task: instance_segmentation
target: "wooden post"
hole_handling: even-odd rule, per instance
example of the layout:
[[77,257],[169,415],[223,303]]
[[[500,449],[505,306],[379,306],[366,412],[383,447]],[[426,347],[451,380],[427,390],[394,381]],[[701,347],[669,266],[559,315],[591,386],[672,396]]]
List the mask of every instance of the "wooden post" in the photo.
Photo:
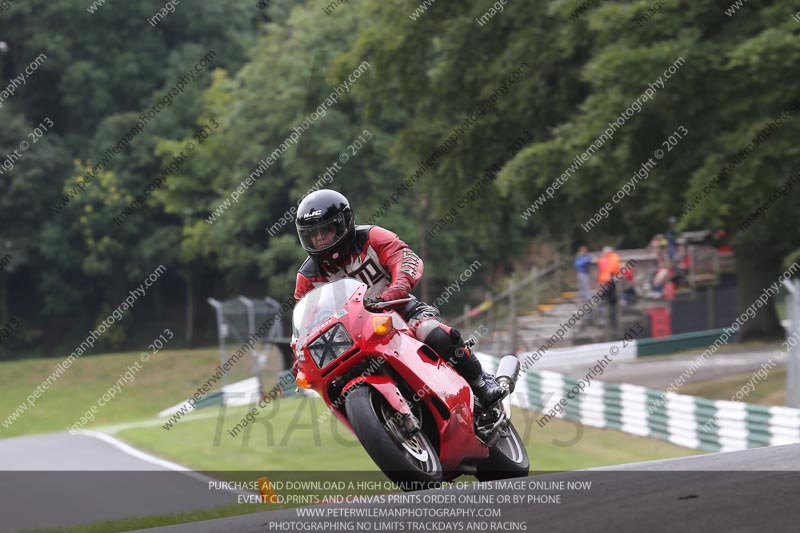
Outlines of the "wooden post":
[[557,298],[560,298],[563,287],[562,284],[562,278],[561,263],[560,254],[556,254],[555,266],[556,288]]
[[518,342],[517,316],[516,293],[516,283],[512,280],[509,296],[510,300],[511,328],[511,333],[512,353],[516,354],[517,350]]
[[708,302],[707,306],[708,312],[708,322],[707,329],[714,329],[715,317],[715,289],[713,285],[707,288],[707,294]]

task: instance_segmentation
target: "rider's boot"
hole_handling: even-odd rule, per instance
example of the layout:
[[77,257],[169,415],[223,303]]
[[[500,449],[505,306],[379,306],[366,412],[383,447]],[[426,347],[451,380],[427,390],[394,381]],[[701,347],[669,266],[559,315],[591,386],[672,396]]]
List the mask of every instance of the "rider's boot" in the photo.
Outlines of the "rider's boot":
[[471,387],[481,406],[485,408],[491,407],[503,397],[503,391],[492,376],[484,371],[482,371],[480,376],[473,380],[469,381]]
[[456,371],[466,379],[481,407],[486,408],[493,406],[503,395],[503,391],[491,375],[483,371],[481,363],[464,341],[459,331],[437,322],[432,321],[426,325],[429,331],[426,335],[424,342],[431,347],[441,356],[447,360]]

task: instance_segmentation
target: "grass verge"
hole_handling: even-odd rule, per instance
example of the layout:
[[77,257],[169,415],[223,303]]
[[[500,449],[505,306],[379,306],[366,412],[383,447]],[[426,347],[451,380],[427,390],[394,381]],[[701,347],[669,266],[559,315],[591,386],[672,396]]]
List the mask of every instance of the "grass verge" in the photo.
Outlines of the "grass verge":
[[[185,400],[214,373],[219,360],[219,352],[215,349],[190,350],[158,352],[146,363],[140,363],[141,368],[130,383],[120,382],[123,386],[114,398],[98,409],[95,420],[85,428],[103,424],[116,423],[152,417],[165,408]],[[77,360],[29,407],[7,426],[0,425],[0,435],[8,437],[30,434],[62,431],[76,423],[120,378],[130,366],[139,361],[139,352],[108,355],[84,356]],[[0,424],[9,422],[9,417],[55,369],[61,359],[36,359],[0,363],[0,372],[3,376],[4,385],[0,389]],[[249,360],[243,357],[228,373],[229,383],[250,377]]]
[[133,518],[100,522],[89,525],[82,525],[73,527],[53,529],[26,529],[21,533],[115,533],[201,521],[247,514],[264,511],[264,507],[256,504],[243,504],[219,507],[214,509],[175,514]]
[[[754,381],[748,394],[744,396],[748,390],[743,388],[755,375],[752,371],[719,379],[683,385],[676,393],[697,396],[713,400],[740,401],[763,406],[786,406],[786,371],[782,369],[776,369],[769,372],[765,380]],[[735,397],[740,390],[740,398]]]
[[[291,398],[277,402],[262,411],[250,428],[233,438],[226,431],[236,425],[247,412],[246,408],[211,407],[206,414],[188,418],[168,431],[161,426],[148,423],[117,429],[117,435],[139,448],[224,479],[237,480],[253,480],[276,471],[377,471],[374,464],[356,440],[334,417],[325,415],[327,408],[321,399]],[[576,424],[555,419],[540,429],[535,422],[537,413],[514,408],[515,424],[528,449],[532,470],[538,473],[549,471],[564,471],[633,462],[694,455],[701,453],[664,442]],[[273,505],[237,505],[194,513],[119,520],[78,528],[49,530],[45,533],[111,533],[211,519],[285,507]],[[320,415],[324,415],[324,422],[318,422]],[[216,414],[210,417],[212,408]]]
[[[249,408],[210,407],[187,416],[169,430],[163,428],[164,419],[154,418],[154,414],[168,406],[183,401],[208,379],[220,359],[216,349],[185,351],[165,351],[154,356],[116,398],[100,410],[94,423],[86,427],[113,433],[136,447],[200,471],[213,472],[218,477],[235,480],[255,479],[271,471],[375,471],[376,467],[353,436],[333,417],[320,399],[290,398],[269,404],[240,435],[233,437],[227,432],[240,422]],[[614,431],[581,426],[555,419],[544,428],[537,427],[535,413],[515,409],[515,424],[529,451],[532,468],[535,472],[569,470],[691,455],[699,452]],[[139,354],[125,353],[81,358],[25,413],[9,428],[2,429],[3,437],[63,430],[72,424],[105,393]],[[131,518],[72,528],[51,530],[47,532],[117,532],[204,520],[265,510],[265,506],[244,504],[182,514]],[[58,360],[28,360],[0,363],[7,384],[0,391],[0,413],[4,417],[18,406],[36,386],[51,373]],[[230,373],[229,382],[249,377],[249,365],[240,362]]]
[[[185,420],[168,432],[160,426],[138,427],[119,431],[118,436],[135,446],[198,470],[207,471],[250,471],[255,472],[309,470],[375,470],[375,466],[353,435],[332,416],[327,416],[328,410],[322,399],[290,398],[269,405],[258,414],[257,420],[234,438],[228,431],[241,421],[247,409],[215,408],[217,416]],[[536,423],[537,413],[515,408],[514,422],[529,451],[533,470],[541,471],[570,470],[690,455],[698,452],[660,441],[638,437],[611,430],[582,426],[556,419],[540,429]],[[325,420],[318,422],[320,415]]]

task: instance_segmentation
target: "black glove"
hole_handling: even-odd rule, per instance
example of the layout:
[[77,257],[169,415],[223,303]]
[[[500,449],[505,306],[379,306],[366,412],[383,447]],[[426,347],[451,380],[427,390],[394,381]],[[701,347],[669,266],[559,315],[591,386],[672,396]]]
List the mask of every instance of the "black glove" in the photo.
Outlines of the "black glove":
[[364,305],[365,309],[371,312],[380,312],[385,310],[374,306],[385,301],[382,297],[375,297],[373,298],[364,298]]

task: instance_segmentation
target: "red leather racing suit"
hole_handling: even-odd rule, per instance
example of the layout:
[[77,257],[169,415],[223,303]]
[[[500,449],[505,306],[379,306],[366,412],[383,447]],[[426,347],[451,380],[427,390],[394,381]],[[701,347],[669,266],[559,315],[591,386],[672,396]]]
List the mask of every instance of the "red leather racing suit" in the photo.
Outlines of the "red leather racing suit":
[[[421,279],[424,269],[423,262],[415,252],[393,232],[379,226],[359,225],[356,230],[349,256],[337,267],[330,269],[324,267],[309,257],[298,271],[294,296],[297,301],[311,290],[328,282],[344,278],[353,278],[364,282],[368,287],[366,298],[382,297],[385,301],[405,298]],[[429,318],[440,318],[438,310],[434,307],[420,302],[413,303],[398,310],[409,323],[413,334],[423,320]]]
[[[369,298],[380,297],[387,301],[408,297],[410,292],[419,281],[423,273],[423,261],[396,234],[378,226],[357,226],[349,254],[338,266],[330,267],[321,265],[309,257],[298,271],[294,296],[298,300],[311,290],[330,281],[349,277],[361,280],[369,287],[365,296]],[[502,395],[501,390],[489,375],[485,376],[478,358],[474,357],[458,331],[442,323],[439,309],[415,299],[397,310],[408,324],[412,335],[432,348],[468,381],[473,390],[484,405],[493,405]],[[296,373],[296,363],[292,368]]]

